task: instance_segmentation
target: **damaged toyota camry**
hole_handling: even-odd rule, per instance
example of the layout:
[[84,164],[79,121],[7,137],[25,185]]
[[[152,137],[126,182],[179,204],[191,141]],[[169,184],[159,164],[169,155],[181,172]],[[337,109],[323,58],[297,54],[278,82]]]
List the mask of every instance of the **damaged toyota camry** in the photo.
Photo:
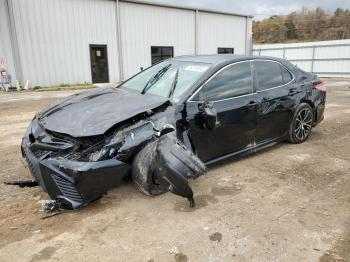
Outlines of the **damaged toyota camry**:
[[119,185],[124,178],[131,177],[138,188],[147,195],[155,195],[169,191],[188,199],[192,208],[195,204],[192,191],[188,183],[188,179],[199,177],[207,171],[206,166],[217,161],[254,152],[286,140],[292,143],[301,143],[307,139],[313,127],[323,119],[326,93],[323,83],[314,75],[303,71],[285,60],[268,57],[225,55],[209,55],[205,56],[185,56],[163,61],[139,73],[115,88],[98,88],[75,94],[36,114],[23,137],[21,148],[32,174],[45,192],[63,208],[76,209],[84,206],[100,197],[110,189]]

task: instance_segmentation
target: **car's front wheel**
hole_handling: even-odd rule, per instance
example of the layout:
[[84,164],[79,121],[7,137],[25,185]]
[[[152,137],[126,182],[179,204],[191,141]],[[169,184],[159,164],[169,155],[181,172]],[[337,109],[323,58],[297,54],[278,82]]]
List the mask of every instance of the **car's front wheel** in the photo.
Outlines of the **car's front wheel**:
[[154,157],[156,146],[156,142],[151,142],[144,147],[135,157],[132,164],[132,175],[133,181],[137,187],[140,191],[147,195],[157,195],[163,193],[167,191],[166,189],[162,188],[162,186],[157,184],[154,178],[153,173],[151,169],[151,164]]
[[294,143],[296,144],[304,142],[309,136],[311,132],[313,123],[313,111],[310,105],[306,103],[301,103],[296,109],[288,131],[288,140],[290,143]]

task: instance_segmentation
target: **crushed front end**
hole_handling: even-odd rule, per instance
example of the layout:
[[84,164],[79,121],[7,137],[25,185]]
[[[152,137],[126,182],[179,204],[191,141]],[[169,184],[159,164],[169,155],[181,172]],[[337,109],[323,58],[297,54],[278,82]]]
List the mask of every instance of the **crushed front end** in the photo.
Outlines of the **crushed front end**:
[[[42,127],[40,117],[35,117],[23,137],[21,149],[33,176],[43,189],[54,200],[59,201],[61,207],[68,209],[76,209],[84,206],[100,197],[110,189],[119,185],[124,178],[131,174],[134,156],[149,143],[156,143],[156,150],[150,167],[155,180],[159,181],[166,190],[188,199],[191,206],[194,206],[193,192],[186,181],[190,178],[196,178],[205,173],[206,167],[192,152],[190,145],[186,146],[177,135],[176,125],[173,120],[174,108],[170,108],[153,116],[150,112],[144,114],[139,118],[128,121],[111,130],[102,136],[74,138],[70,136],[46,130]],[[182,132],[182,136],[186,136],[186,132]]]
[[53,200],[59,200],[63,207],[69,209],[77,209],[100,197],[109,189],[119,185],[123,178],[129,174],[130,168],[129,164],[120,160],[115,157],[103,160],[99,159],[92,159],[93,151],[102,146],[101,142],[92,141],[88,144],[82,145],[80,141],[61,136],[50,134],[41,127],[36,117],[35,117],[26,132],[22,140],[21,150],[23,156],[26,160],[32,175],[42,188]]

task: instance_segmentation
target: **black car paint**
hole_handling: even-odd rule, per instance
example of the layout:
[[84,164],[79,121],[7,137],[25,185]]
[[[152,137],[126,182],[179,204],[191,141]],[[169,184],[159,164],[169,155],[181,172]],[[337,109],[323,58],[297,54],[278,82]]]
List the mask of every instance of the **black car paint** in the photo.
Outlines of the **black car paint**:
[[[262,60],[269,60],[279,62],[288,69],[293,76],[292,81],[282,86],[262,91],[256,91],[256,81],[254,81],[254,93],[220,101],[212,102],[218,114],[218,126],[214,133],[205,128],[198,123],[202,113],[199,108],[203,101],[186,101],[187,116],[189,127],[188,132],[196,152],[203,161],[208,165],[229,157],[250,153],[267,147],[272,146],[278,142],[285,140],[289,125],[296,108],[301,102],[305,102],[311,105],[314,111],[315,124],[319,123],[323,118],[323,114],[325,102],[325,92],[313,89],[313,83],[319,81],[315,76],[304,72],[291,64],[281,59],[265,57],[247,57],[244,59],[240,59],[234,62]],[[221,64],[221,68],[235,62]],[[199,86],[203,85],[210,78],[206,78]]]
[[[52,199],[61,199],[67,208],[79,208],[103,195],[107,190],[120,184],[123,178],[129,175],[133,157],[145,144],[156,140],[158,144],[154,168],[154,172],[158,180],[172,192],[192,200],[193,194],[187,183],[187,178],[195,178],[203,174],[205,170],[200,160],[188,152],[194,152],[208,165],[228,157],[246,154],[271,146],[284,139],[292,116],[296,107],[302,102],[310,103],[314,111],[314,126],[322,120],[326,94],[312,88],[313,82],[318,81],[317,77],[304,72],[283,60],[273,58],[221,55],[222,56],[190,57],[181,57],[176,59],[189,60],[196,59],[213,64],[208,70],[188,91],[177,103],[172,103],[166,98],[141,94],[123,89],[98,89],[74,95],[36,115],[23,138],[22,145],[22,153],[26,158],[33,175]],[[293,74],[293,80],[286,85],[259,92],[256,91],[256,82],[252,94],[220,101],[214,101],[210,104],[217,113],[217,123],[215,129],[208,129],[203,114],[204,101],[192,101],[190,98],[212,75],[225,66],[242,61],[252,61],[256,59],[263,59],[275,61],[285,66]],[[96,161],[88,160],[80,155],[80,147],[88,143],[88,148],[96,148],[96,142],[100,151],[102,147],[111,148],[118,143],[117,153],[111,160],[105,155]],[[72,152],[78,154],[78,159],[70,159]],[[174,150],[178,145],[182,145],[183,150]],[[184,161],[182,155],[186,155],[188,161]],[[138,103],[130,103],[131,99]]]
[[63,102],[41,113],[38,118],[44,129],[68,135],[72,137],[85,137],[102,135],[116,124],[133,117],[148,110],[151,110],[163,104],[169,100],[160,96],[150,95],[146,96],[136,92],[127,91],[122,89],[109,88],[98,89],[83,92],[78,95],[74,95]]
[[194,145],[196,151],[201,160],[208,161],[245,147],[253,140],[253,133],[256,127],[255,118],[255,108],[249,104],[255,98],[253,94],[236,98],[228,100],[213,102],[213,106],[216,110],[218,123],[215,131],[207,129],[203,124],[202,114],[200,107],[203,102],[197,101],[192,101],[187,103],[186,106],[188,122],[189,135]]

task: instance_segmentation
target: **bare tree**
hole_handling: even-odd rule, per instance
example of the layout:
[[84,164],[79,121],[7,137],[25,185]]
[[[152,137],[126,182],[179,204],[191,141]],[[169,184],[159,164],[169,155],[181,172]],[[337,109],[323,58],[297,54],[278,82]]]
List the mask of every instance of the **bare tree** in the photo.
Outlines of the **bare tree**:
[[254,22],[253,27],[253,31],[254,41],[257,43],[274,43],[309,41],[343,39],[350,38],[350,10],[347,9],[337,8],[332,15],[319,7],[313,10],[303,7],[302,9],[284,16],[272,16],[261,21]]

